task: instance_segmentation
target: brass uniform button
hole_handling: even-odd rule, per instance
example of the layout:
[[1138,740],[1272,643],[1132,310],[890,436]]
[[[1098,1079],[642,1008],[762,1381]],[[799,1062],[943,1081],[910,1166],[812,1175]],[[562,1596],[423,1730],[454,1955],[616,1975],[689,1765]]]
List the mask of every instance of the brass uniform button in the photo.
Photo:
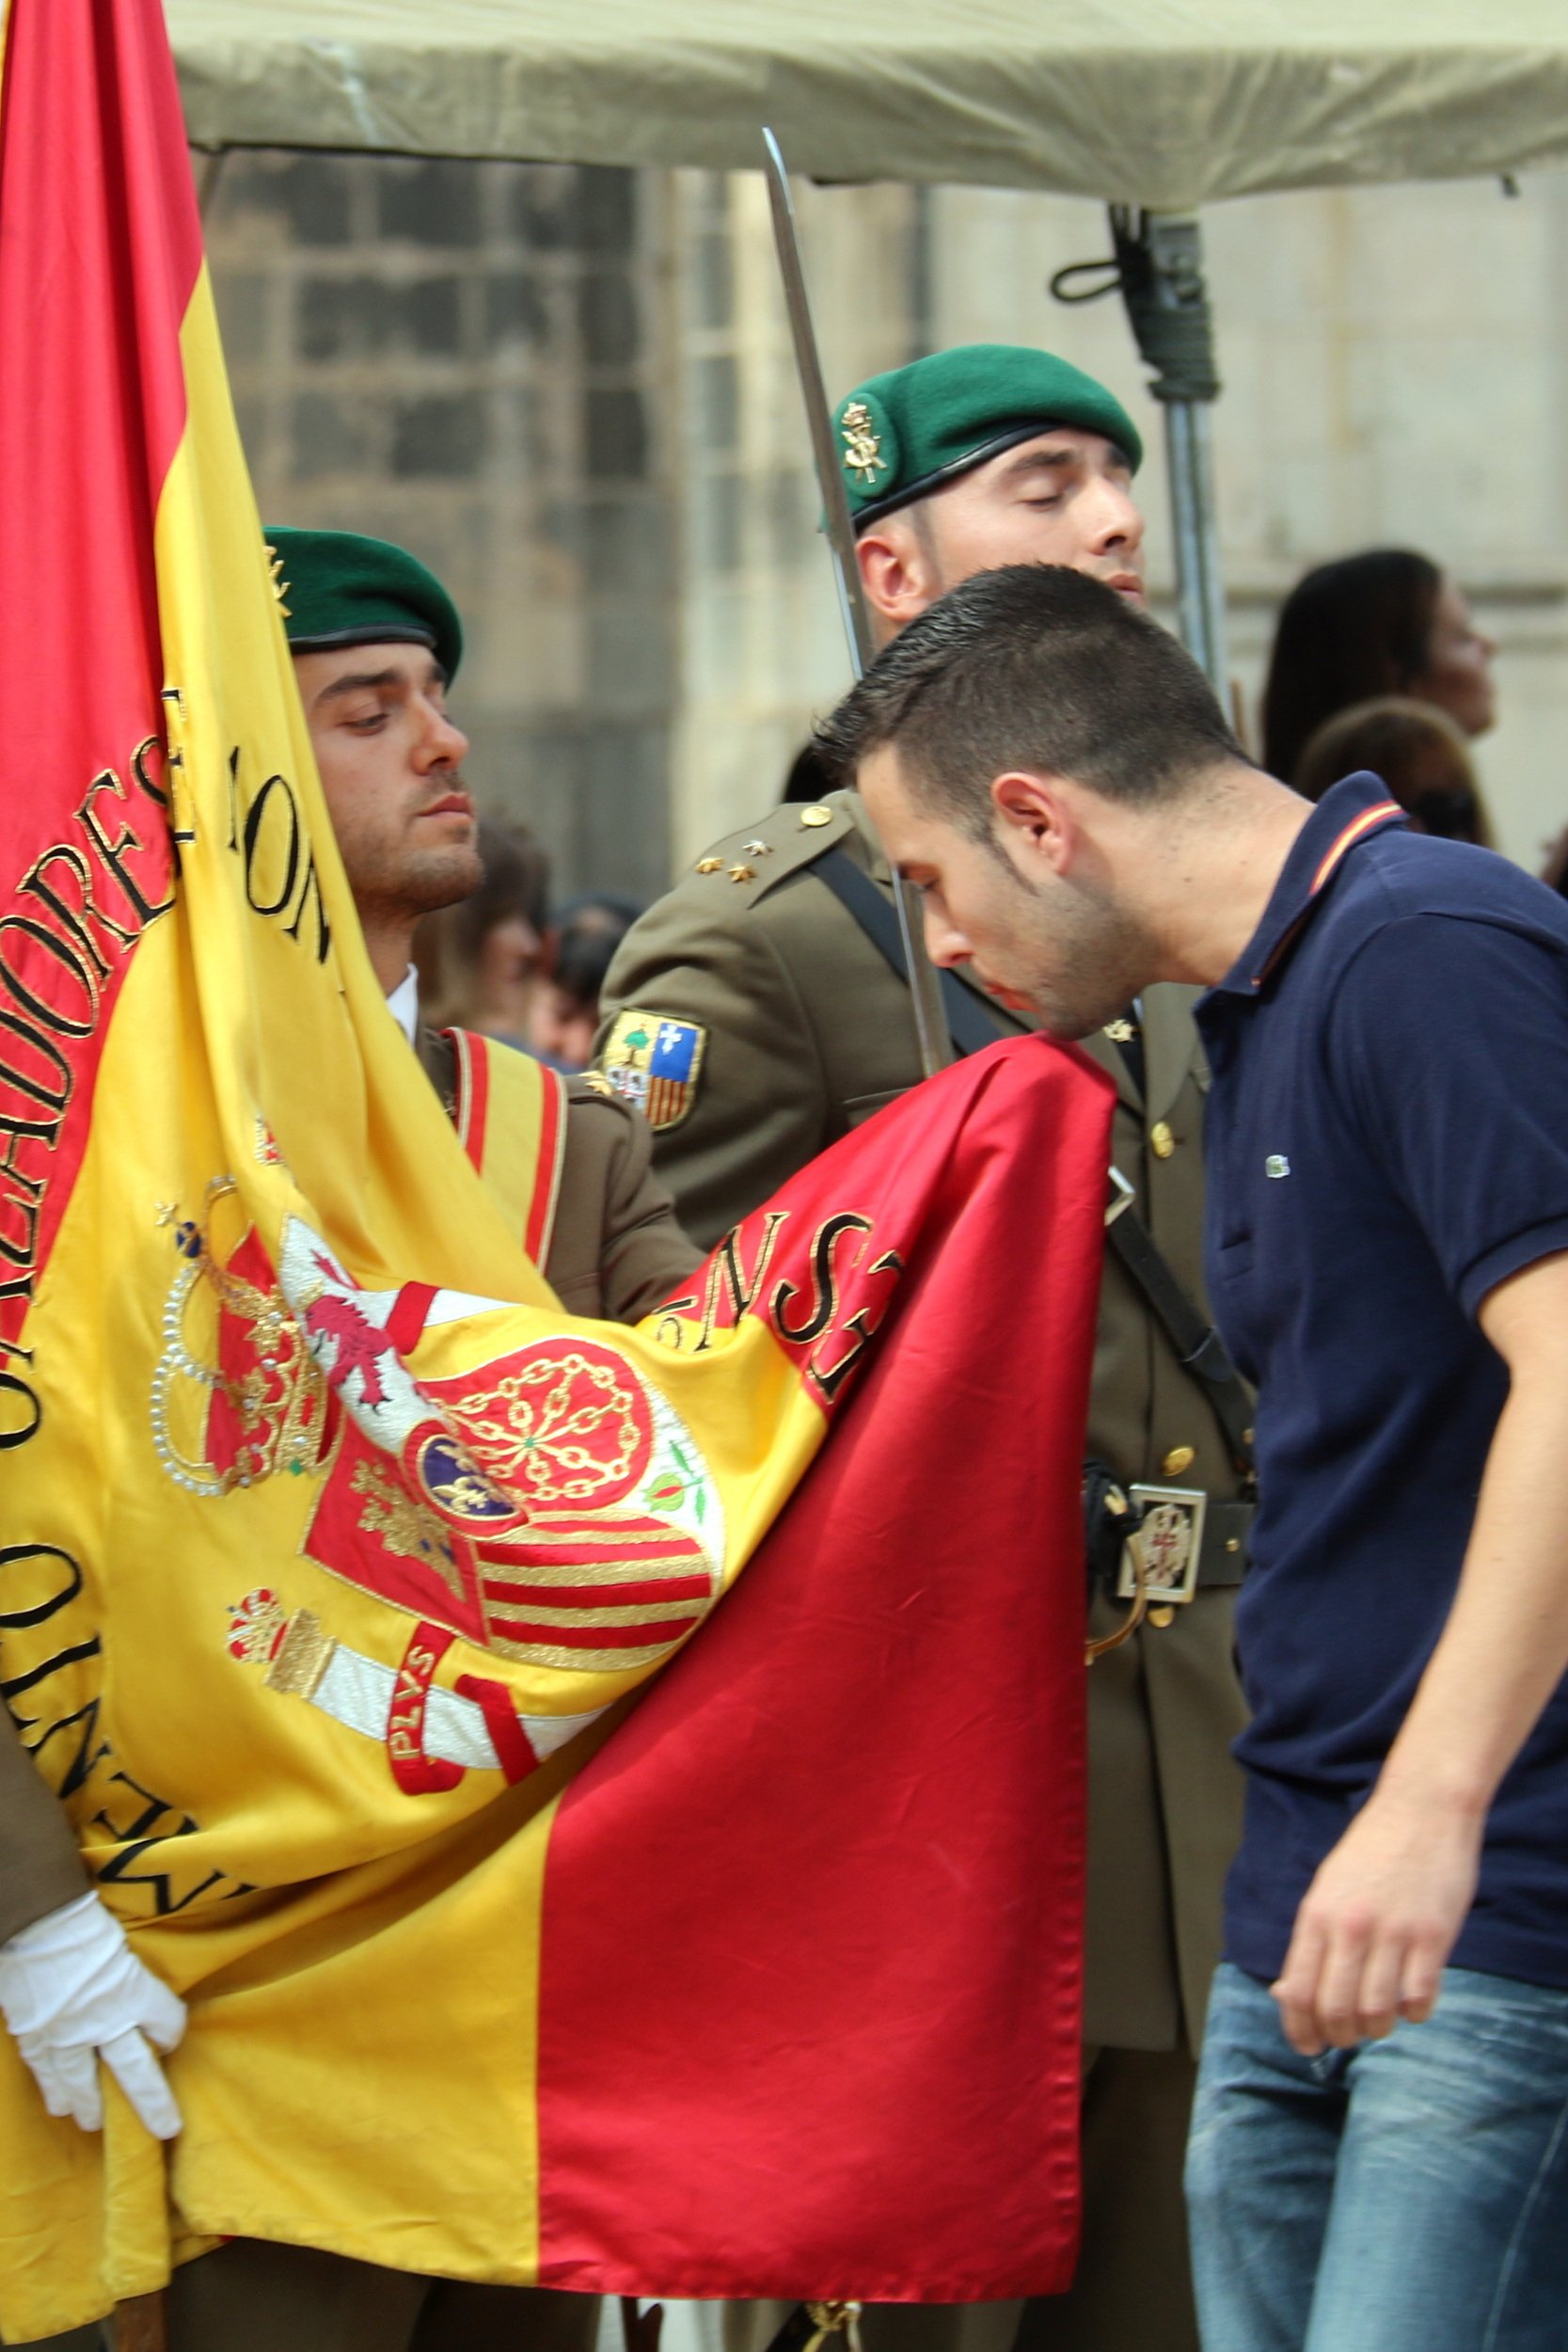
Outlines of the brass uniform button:
[[721,870],[724,862],[720,858],[706,855],[697,863],[695,869],[699,875],[709,875]]
[[1177,1477],[1189,1469],[1196,1458],[1196,1451],[1191,1445],[1180,1445],[1170,1449],[1163,1457],[1161,1465],[1162,1474],[1167,1477]]
[[833,811],[820,804],[810,804],[801,809],[799,819],[800,827],[806,829],[818,829],[833,822]]
[[1156,1156],[1164,1160],[1173,1155],[1177,1148],[1177,1140],[1168,1123],[1163,1120],[1155,1122],[1149,1133],[1149,1143]]
[[1241,1540],[1237,1537],[1233,1536],[1225,1540],[1224,1548],[1227,1554],[1237,1554],[1241,1549]]
[[1161,1603],[1150,1607],[1147,1613],[1148,1624],[1161,1629],[1169,1626],[1174,1620],[1176,1613],[1175,1605]]

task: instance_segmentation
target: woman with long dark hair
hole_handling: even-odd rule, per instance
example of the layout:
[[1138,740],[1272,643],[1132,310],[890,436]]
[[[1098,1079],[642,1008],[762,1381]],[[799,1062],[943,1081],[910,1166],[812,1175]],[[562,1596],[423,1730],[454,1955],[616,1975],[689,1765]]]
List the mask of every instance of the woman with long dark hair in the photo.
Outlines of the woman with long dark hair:
[[1353,705],[1395,694],[1446,710],[1465,736],[1476,737],[1491,725],[1495,712],[1491,669],[1496,644],[1477,628],[1464,596],[1432,559],[1412,550],[1380,548],[1322,565],[1306,575],[1286,599],[1279,615],[1263,701],[1264,765],[1272,774],[1292,783],[1306,744],[1325,720]]

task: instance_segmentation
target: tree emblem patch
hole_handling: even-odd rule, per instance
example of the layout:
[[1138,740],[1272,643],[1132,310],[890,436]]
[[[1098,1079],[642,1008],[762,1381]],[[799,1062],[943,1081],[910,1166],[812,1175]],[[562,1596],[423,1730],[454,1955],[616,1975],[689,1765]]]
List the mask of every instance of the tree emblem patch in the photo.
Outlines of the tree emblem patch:
[[600,1070],[614,1092],[641,1111],[655,1131],[674,1128],[690,1113],[703,1063],[707,1033],[703,1025],[664,1017],[641,1008],[628,1008],[616,1018],[600,1057]]

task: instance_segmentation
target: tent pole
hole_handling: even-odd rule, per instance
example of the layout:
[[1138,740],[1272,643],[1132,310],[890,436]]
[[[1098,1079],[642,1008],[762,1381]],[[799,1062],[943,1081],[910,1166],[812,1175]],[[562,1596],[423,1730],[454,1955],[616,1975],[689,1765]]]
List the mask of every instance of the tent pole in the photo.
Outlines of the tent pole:
[[1225,599],[1212,472],[1211,407],[1221,389],[1213,349],[1212,317],[1203,265],[1201,228],[1196,216],[1141,213],[1113,205],[1110,215],[1119,285],[1141,356],[1156,373],[1150,389],[1165,408],[1167,453],[1177,564],[1180,634],[1229,711],[1229,692]]
[[1218,539],[1212,473],[1211,414],[1208,405],[1186,401],[1167,403],[1165,412],[1167,461],[1177,565],[1179,625],[1181,640],[1204,670],[1227,711],[1229,692],[1225,593]]
[[[763,129],[766,177],[786,309],[852,672],[859,678],[877,657],[871,620],[863,590],[843,474],[812,321],[787,172],[775,134]],[[946,1066],[952,1057],[947,1018],[937,973],[925,944],[924,915],[914,888],[895,869],[891,878],[923,1076],[928,1077]]]

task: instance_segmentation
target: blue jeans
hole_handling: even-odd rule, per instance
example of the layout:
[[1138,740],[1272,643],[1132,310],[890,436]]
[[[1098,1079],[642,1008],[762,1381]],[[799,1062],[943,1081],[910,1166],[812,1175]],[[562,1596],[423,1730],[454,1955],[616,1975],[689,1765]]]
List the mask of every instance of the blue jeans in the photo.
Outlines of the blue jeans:
[[1433,2017],[1378,2041],[1305,2059],[1287,2043],[1273,1997],[1259,1980],[1224,1963],[1214,1981],[1189,2143],[1186,2183],[1203,2352],[1568,2352],[1568,1992],[1449,1968]]

